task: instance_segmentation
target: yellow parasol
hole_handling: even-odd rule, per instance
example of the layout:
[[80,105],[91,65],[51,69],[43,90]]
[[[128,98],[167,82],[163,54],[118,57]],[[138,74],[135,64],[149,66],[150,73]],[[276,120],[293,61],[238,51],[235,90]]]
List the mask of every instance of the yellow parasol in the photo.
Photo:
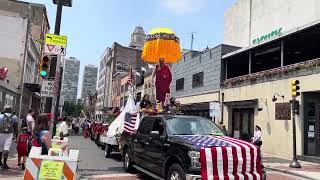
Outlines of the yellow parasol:
[[151,62],[155,63],[160,61],[158,59],[163,58],[166,63],[170,63],[175,62],[181,60],[181,52],[179,43],[179,39],[172,30],[171,30],[167,28],[156,28],[152,30],[151,30],[149,34],[146,37],[142,53],[142,58],[144,61]]

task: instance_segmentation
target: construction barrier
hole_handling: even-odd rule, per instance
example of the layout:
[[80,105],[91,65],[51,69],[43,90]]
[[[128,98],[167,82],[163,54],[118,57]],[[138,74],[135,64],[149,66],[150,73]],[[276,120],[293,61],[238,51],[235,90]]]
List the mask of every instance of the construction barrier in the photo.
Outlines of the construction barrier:
[[60,180],[75,180],[76,178],[77,165],[79,150],[69,150],[69,154],[65,153],[60,149],[49,149],[48,155],[41,155],[41,147],[32,147],[28,158],[26,164],[26,168],[24,174],[24,180],[47,180],[51,179]]

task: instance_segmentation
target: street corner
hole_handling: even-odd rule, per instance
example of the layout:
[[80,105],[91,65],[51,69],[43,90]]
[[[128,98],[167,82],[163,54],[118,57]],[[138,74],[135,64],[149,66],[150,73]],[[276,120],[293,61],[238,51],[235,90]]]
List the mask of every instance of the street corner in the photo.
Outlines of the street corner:
[[15,159],[11,160],[8,160],[7,163],[10,168],[11,169],[5,170],[1,168],[0,169],[0,180],[4,179],[6,180],[23,179],[23,175],[24,171],[22,170],[21,169],[21,168],[17,166],[17,160]]

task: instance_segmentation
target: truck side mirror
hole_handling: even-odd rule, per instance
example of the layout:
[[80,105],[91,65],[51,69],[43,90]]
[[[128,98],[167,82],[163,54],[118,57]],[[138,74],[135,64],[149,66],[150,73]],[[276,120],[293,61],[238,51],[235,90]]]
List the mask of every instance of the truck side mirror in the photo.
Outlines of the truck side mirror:
[[159,131],[151,131],[149,135],[152,139],[159,139],[160,137]]

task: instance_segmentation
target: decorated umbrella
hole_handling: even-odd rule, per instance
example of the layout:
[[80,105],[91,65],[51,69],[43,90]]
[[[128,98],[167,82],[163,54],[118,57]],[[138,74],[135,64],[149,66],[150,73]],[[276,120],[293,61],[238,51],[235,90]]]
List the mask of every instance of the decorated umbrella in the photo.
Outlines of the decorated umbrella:
[[151,30],[151,31],[146,37],[145,42],[142,53],[142,59],[145,61],[154,63],[159,62],[160,57],[162,60],[163,58],[166,63],[170,63],[175,62],[181,60],[181,52],[179,43],[179,39],[172,30],[171,30],[167,28],[158,28]]

